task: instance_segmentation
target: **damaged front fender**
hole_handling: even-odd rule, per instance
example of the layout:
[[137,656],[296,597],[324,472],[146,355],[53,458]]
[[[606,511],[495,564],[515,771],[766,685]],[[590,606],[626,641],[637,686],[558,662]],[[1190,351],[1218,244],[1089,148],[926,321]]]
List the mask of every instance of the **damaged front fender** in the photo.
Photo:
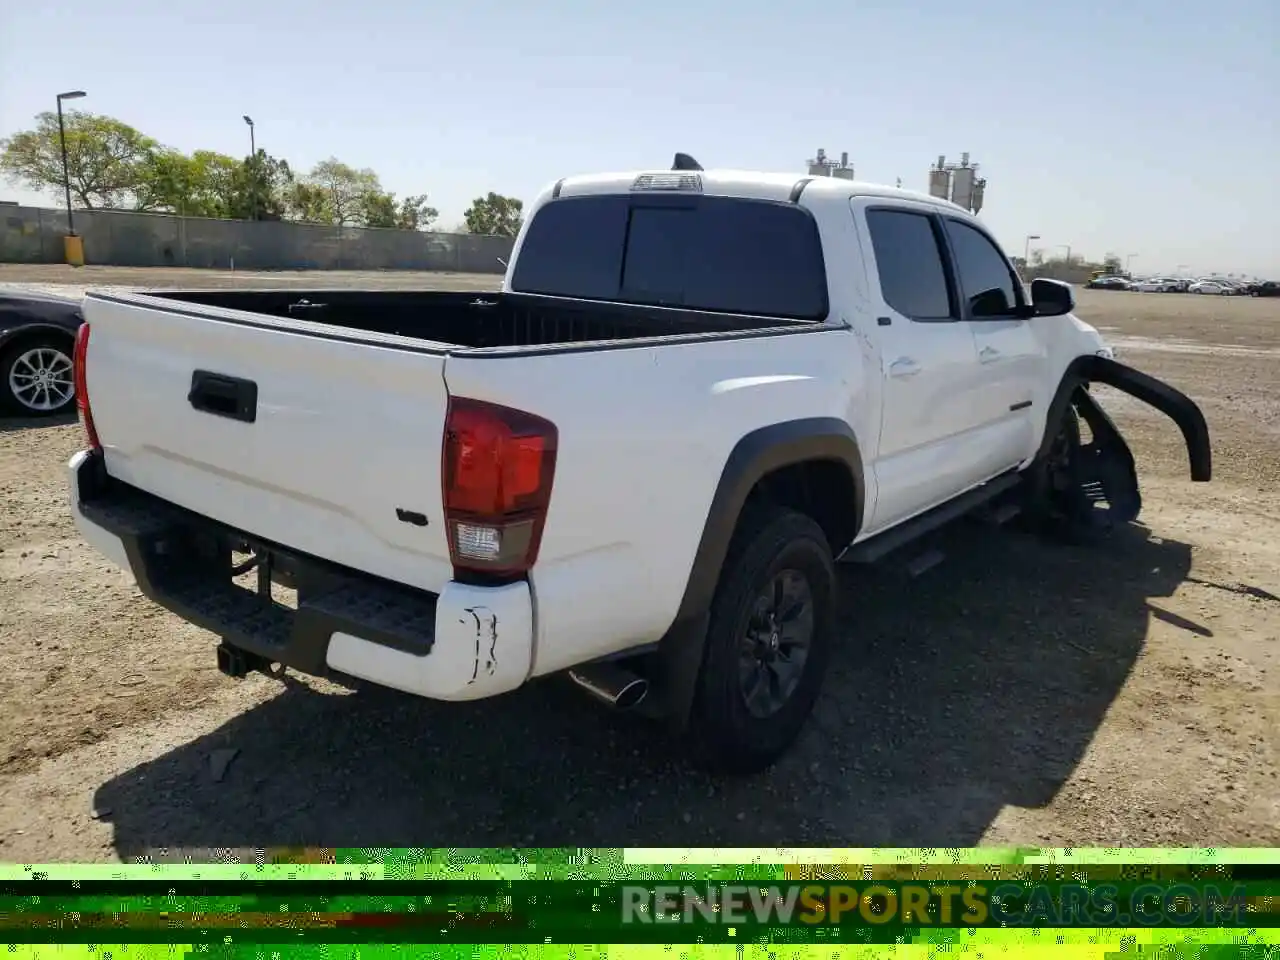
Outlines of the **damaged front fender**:
[[1194,401],[1168,384],[1115,360],[1099,356],[1077,358],[1059,391],[1049,415],[1060,415],[1078,386],[1091,382],[1104,384],[1122,391],[1164,413],[1179,427],[1187,446],[1192,482],[1207,482],[1211,480],[1212,462],[1210,436],[1204,416]]

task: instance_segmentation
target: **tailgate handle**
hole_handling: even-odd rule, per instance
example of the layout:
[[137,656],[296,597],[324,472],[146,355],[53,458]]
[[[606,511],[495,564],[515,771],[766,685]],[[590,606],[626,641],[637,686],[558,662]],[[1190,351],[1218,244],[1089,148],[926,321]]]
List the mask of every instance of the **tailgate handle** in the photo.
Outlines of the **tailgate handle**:
[[207,371],[198,370],[193,372],[191,387],[188,397],[191,406],[198,411],[250,423],[256,421],[257,393],[257,384],[252,381],[214,373]]

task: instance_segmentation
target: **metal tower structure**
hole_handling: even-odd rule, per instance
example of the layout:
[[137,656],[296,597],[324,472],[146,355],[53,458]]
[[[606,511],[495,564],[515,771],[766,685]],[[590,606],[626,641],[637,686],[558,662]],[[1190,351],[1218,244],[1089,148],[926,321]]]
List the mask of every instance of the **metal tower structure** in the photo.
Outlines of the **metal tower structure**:
[[807,161],[809,176],[828,176],[848,180],[854,180],[854,167],[849,163],[848,152],[842,152],[839,162],[827,157],[824,149],[819,148],[816,153],[816,157]]
[[948,200],[976,214],[983,208],[987,179],[978,177],[979,164],[970,162],[969,152],[961,153],[960,163],[947,163],[945,155],[939,155],[936,163],[929,171],[929,195]]

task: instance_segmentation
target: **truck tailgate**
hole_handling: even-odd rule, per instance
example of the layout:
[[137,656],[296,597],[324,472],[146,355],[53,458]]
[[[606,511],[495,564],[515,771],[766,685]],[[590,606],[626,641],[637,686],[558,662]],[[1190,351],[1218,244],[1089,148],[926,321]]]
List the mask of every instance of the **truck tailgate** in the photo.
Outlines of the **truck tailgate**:
[[256,537],[437,593],[452,576],[441,506],[441,435],[447,411],[443,345],[381,337],[381,345],[337,329],[209,307],[168,309],[152,298],[100,298],[89,295],[82,311],[92,331],[86,367],[88,394],[111,476]]

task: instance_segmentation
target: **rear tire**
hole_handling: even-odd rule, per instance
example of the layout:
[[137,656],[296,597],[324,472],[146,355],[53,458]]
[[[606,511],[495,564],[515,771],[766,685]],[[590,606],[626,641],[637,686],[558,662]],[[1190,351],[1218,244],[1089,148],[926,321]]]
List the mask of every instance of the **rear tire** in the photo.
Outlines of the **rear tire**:
[[764,506],[744,515],[733,538],[714,599],[689,729],[690,746],[698,765],[715,772],[737,774],[755,773],[771,765],[794,743],[811,713],[828,666],[834,642],[833,615],[836,576],[830,547],[819,525],[806,515],[775,506]]

